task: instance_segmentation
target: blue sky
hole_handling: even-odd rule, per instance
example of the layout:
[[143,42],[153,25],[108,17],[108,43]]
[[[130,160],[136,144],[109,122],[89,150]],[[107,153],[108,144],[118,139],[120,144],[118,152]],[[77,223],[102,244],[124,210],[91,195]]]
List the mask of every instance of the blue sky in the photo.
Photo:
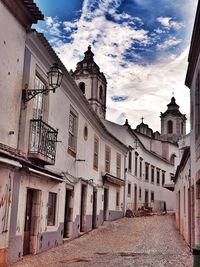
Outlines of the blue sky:
[[159,117],[160,111],[164,112],[173,92],[183,113],[189,114],[189,90],[184,86],[184,82],[187,65],[187,58],[197,1],[193,0],[82,0],[62,0],[54,1],[34,0],[45,16],[45,21],[35,26],[38,30],[43,32],[66,66],[68,70],[75,69],[76,63],[82,59],[84,52],[90,43],[95,56],[95,60],[105,74],[108,80],[107,119],[120,123],[124,123],[126,117],[134,128],[139,123],[141,116],[155,130],[160,130],[160,121]]

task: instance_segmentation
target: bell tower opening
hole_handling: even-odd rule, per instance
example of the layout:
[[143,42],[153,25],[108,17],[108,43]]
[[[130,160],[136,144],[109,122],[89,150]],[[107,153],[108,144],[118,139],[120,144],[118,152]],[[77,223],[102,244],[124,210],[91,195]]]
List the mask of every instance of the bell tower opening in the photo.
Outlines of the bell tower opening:
[[85,55],[82,61],[78,62],[75,71],[71,73],[72,76],[80,89],[83,93],[95,112],[96,112],[99,117],[105,119],[106,113],[106,101],[107,81],[102,71],[101,73],[99,66],[95,63],[94,59],[94,55],[92,51],[91,50],[91,46],[88,46],[88,50],[84,53]]
[[186,115],[181,113],[179,109],[179,105],[176,102],[176,100],[174,96],[171,98],[171,102],[166,106],[168,107],[166,111],[163,114],[162,111],[160,116],[161,120],[161,139],[164,141],[168,141],[174,143],[178,142],[179,138],[180,140],[182,136],[186,135]]

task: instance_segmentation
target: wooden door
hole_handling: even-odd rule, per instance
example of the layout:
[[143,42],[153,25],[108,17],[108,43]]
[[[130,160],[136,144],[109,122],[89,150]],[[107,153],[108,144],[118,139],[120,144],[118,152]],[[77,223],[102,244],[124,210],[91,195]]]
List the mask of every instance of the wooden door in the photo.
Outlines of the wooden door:
[[30,253],[30,244],[31,232],[31,228],[32,210],[33,195],[33,191],[32,189],[28,189],[27,192],[26,207],[25,216],[24,233],[23,251],[23,255],[31,254]]
[[145,191],[145,207],[148,207],[149,199],[149,195],[148,191]]
[[80,230],[81,232],[85,232],[87,226],[86,223],[86,214],[87,198],[87,187],[84,185],[82,185],[81,196],[81,205],[80,220]]
[[92,227],[93,229],[97,227],[96,223],[97,225],[97,192],[95,191],[93,191],[93,206],[92,221]]
[[137,187],[135,184],[134,191],[134,211],[138,210],[137,209]]
[[70,232],[69,226],[71,221],[71,212],[70,205],[71,191],[67,189],[66,190],[65,206],[65,210],[64,225],[64,236],[62,237],[67,238],[68,238],[70,234],[69,232]]
[[104,211],[103,209],[104,213],[104,221],[108,220],[108,189],[104,188]]

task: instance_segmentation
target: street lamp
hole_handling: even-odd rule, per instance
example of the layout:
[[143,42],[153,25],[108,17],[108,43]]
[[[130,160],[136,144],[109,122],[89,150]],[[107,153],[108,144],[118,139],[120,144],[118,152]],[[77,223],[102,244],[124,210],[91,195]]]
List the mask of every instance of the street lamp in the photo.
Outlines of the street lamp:
[[63,75],[63,74],[57,63],[54,63],[52,67],[51,67],[49,72],[47,72],[48,78],[48,83],[51,88],[45,89],[23,89],[22,92],[22,97],[25,103],[26,102],[27,102],[33,98],[37,95],[41,93],[43,94],[47,94],[50,92],[48,91],[53,91],[53,93],[55,93],[55,89],[59,87],[60,87]]

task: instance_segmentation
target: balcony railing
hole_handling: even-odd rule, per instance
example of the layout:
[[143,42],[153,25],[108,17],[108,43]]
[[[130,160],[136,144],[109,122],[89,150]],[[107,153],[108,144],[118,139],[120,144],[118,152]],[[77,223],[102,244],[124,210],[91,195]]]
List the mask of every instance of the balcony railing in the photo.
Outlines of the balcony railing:
[[47,164],[53,164],[55,163],[56,151],[57,137],[58,131],[54,129],[46,123],[40,119],[34,119],[30,121],[30,134],[29,153],[29,157],[35,159],[45,162]]

